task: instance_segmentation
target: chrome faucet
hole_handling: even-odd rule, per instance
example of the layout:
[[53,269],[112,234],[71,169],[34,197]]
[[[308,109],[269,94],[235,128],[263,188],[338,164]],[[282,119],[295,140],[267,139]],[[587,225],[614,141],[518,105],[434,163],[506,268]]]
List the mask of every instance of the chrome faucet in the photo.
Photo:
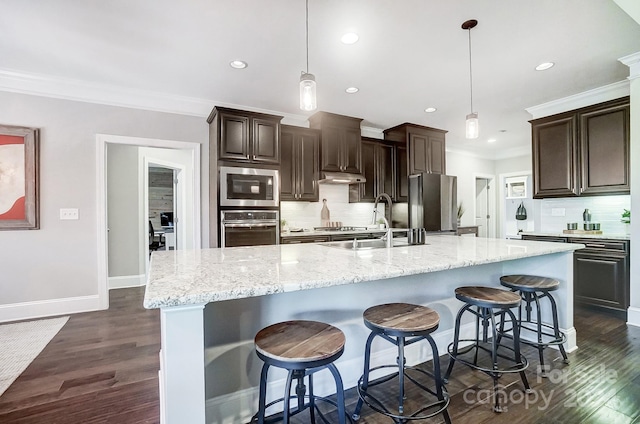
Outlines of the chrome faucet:
[[386,247],[393,247],[393,235],[390,223],[392,214],[392,202],[391,198],[388,194],[384,193],[380,193],[375,200],[373,213],[372,224],[376,224],[376,217],[379,213],[377,209],[378,204],[381,199],[385,199],[388,205],[389,209],[389,221],[382,213],[382,218],[386,226],[386,232],[382,239],[386,238]]

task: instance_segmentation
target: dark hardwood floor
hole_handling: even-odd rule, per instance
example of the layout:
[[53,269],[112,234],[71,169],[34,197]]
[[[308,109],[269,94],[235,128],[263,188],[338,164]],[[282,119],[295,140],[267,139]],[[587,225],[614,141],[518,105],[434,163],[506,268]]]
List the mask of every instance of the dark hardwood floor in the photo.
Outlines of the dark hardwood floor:
[[[0,398],[0,424],[46,423],[75,424],[126,424],[159,422],[158,379],[160,336],[158,311],[142,309],[143,289],[122,289],[111,291],[111,309],[104,311],[72,315],[69,321],[28,368]],[[492,387],[490,378],[481,373],[471,371],[457,364],[447,387],[451,396],[449,410],[453,423],[496,423],[514,424],[575,423],[640,424],[640,328],[626,326],[623,320],[588,309],[576,309],[575,318],[579,349],[569,354],[571,365],[562,364],[558,350],[546,349],[545,356],[553,369],[547,379],[536,376],[537,352],[527,347],[523,350],[532,364],[526,372],[534,392],[524,397],[518,375],[505,375],[500,382],[508,399],[507,410],[500,414],[494,413],[485,397]],[[390,419],[373,412],[365,406],[359,424],[390,423]],[[348,409],[352,410],[357,399],[353,389],[347,392]],[[293,422],[308,424],[307,416],[298,416]],[[444,368],[448,363],[448,356],[439,359]],[[440,423],[442,419],[437,417],[423,422]]]

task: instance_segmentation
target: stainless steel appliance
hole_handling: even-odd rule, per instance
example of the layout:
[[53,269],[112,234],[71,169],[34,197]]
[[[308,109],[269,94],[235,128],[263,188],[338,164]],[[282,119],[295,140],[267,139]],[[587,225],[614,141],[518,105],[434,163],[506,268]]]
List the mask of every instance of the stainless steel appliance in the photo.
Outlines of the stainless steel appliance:
[[457,178],[452,176],[424,173],[409,175],[409,194],[408,211],[410,228],[423,228],[428,231],[457,231]]
[[273,207],[277,208],[279,205],[279,171],[274,169],[268,169],[241,167],[236,167],[220,166],[219,171],[220,176],[219,181],[220,206],[225,207],[231,206],[242,207]]
[[221,210],[221,219],[220,231],[221,239],[221,247],[230,247],[279,244],[279,212],[276,210]]

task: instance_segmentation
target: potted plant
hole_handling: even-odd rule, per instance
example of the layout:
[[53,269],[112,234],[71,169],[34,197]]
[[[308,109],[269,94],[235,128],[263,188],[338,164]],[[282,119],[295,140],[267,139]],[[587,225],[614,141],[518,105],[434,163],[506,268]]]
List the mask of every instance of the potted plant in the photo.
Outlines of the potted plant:
[[630,210],[624,209],[624,213],[623,211],[622,216],[621,222],[625,224],[625,230],[626,234],[630,234]]
[[463,206],[462,202],[458,204],[457,213],[457,222],[458,226],[460,226],[461,220],[461,218],[465,212],[464,206]]

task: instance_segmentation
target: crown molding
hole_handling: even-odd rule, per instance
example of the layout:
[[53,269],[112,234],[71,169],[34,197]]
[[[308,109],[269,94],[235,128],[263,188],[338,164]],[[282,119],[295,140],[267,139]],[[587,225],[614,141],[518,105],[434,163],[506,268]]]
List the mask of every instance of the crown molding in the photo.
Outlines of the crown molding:
[[283,121],[288,124],[308,127],[308,116],[289,114],[248,106],[207,99],[189,97],[95,83],[79,80],[56,77],[40,74],[28,73],[5,69],[0,69],[0,91],[12,92],[75,101],[169,113],[202,117],[208,117],[213,107],[217,106],[283,116]]
[[524,109],[531,114],[534,119],[548,116],[564,112],[623,97],[630,95],[630,84],[628,80],[618,82],[559,99]]
[[630,68],[630,74],[628,78],[630,80],[637,78],[640,78],[640,52],[636,52],[638,53],[631,54],[618,59],[622,63]]

